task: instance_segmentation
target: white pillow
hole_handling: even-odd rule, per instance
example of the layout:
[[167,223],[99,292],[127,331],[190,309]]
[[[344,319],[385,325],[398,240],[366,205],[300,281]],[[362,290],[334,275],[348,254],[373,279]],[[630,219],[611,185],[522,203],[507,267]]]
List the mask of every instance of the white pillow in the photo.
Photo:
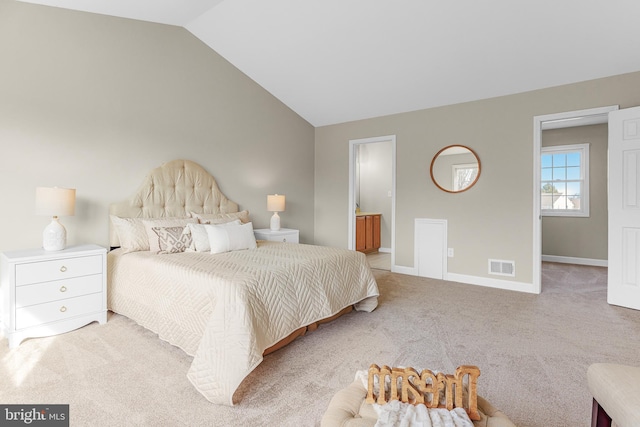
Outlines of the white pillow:
[[225,226],[217,225],[212,225],[206,228],[209,238],[209,242],[211,249],[211,253],[220,253],[245,249],[252,249],[257,247],[256,241],[254,236],[252,222],[246,224]]
[[141,218],[126,218],[110,215],[111,220],[119,239],[120,245],[124,253],[138,251],[149,251],[149,240]]
[[242,223],[249,223],[249,212],[246,210],[242,210],[244,211],[229,213],[224,213],[206,214],[191,212],[189,213],[192,217],[197,219],[199,223],[204,224],[215,224],[226,223],[233,220],[240,219]]
[[[206,228],[214,225],[197,224],[189,223],[185,228],[183,234],[191,234],[191,244],[188,249],[189,251],[204,252],[208,252],[211,250],[209,242],[209,237]],[[221,226],[240,225],[241,221],[238,219],[222,224],[218,224]]]
[[148,242],[148,246],[147,250],[157,253],[161,250],[158,235],[151,229],[154,227],[175,227],[179,226],[186,227],[188,223],[195,223],[198,221],[193,218],[189,218],[167,217],[169,218],[145,219],[141,219],[146,232]]

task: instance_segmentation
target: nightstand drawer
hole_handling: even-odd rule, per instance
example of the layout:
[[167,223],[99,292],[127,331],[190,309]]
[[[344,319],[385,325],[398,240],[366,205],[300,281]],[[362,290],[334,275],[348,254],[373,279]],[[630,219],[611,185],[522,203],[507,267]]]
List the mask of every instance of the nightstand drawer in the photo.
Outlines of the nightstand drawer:
[[286,243],[298,243],[298,239],[296,235],[292,235],[287,235],[271,237],[267,240],[271,241],[274,241]]
[[94,293],[101,292],[103,284],[103,278],[100,273],[95,275],[87,276],[29,285],[17,287],[15,297],[16,308],[20,308],[42,303],[81,296]]
[[299,230],[295,229],[281,229],[277,231],[273,231],[269,229],[255,229],[254,232],[255,238],[258,240],[264,240],[277,242],[292,243],[299,243]]
[[98,311],[102,309],[103,293],[96,293],[94,294],[36,305],[24,308],[16,309],[16,329],[18,330],[57,321]]
[[68,258],[56,260],[19,264],[15,266],[16,286],[20,286],[30,284],[63,279],[77,277],[102,273],[103,255],[96,255],[92,256]]

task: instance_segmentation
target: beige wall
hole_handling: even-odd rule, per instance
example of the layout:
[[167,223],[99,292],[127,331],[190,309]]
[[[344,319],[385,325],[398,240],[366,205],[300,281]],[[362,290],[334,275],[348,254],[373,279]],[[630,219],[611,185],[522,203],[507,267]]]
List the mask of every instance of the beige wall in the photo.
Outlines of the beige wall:
[[283,227],[300,228],[302,241],[313,242],[313,208],[314,128],[183,28],[104,16],[5,0],[0,0],[0,208],[0,251],[41,246],[41,232],[50,219],[34,216],[35,186],[75,187],[78,193],[76,216],[61,219],[67,229],[70,244],[91,242],[108,246],[108,204],[126,198],[135,191],[148,171],[167,161],[183,158],[198,162],[216,178],[223,192],[244,209],[249,209],[256,227],[268,227],[270,214],[266,209],[266,195],[278,192],[287,196],[287,211],[281,214]]
[[[414,267],[414,218],[448,219],[448,246],[455,249],[455,257],[448,260],[448,271],[457,274],[501,279],[487,274],[487,258],[514,260],[516,264],[516,277],[508,279],[529,284],[533,279],[533,202],[533,116],[619,104],[621,108],[640,105],[640,72],[508,96],[316,128],[315,165],[315,243],[347,247],[348,159],[348,140],[395,134],[397,139],[396,265]],[[433,156],[440,148],[454,144],[464,144],[476,151],[482,163],[482,173],[476,185],[465,193],[449,194],[438,190],[429,179],[429,165]]]
[[[62,219],[68,230],[70,244],[88,242],[107,244],[107,205],[131,195],[148,170],[176,157],[198,161],[218,179],[223,193],[251,212],[257,227],[267,227],[270,213],[266,212],[266,194],[278,192],[287,195],[287,211],[281,214],[283,227],[300,228],[302,241],[342,247],[347,247],[348,140],[394,134],[397,138],[396,265],[413,267],[413,226],[415,218],[448,219],[449,247],[455,248],[455,258],[449,258],[449,272],[474,276],[487,276],[487,258],[516,260],[517,281],[532,281],[532,116],[617,104],[622,108],[640,105],[640,72],[515,95],[318,128],[314,128],[182,28],[64,10],[6,0],[0,2],[0,190],[3,199],[0,217],[0,251],[40,246],[40,233],[49,220],[33,214],[35,186],[66,186],[78,188],[77,216]],[[448,194],[437,189],[429,179],[429,161],[440,148],[453,144],[465,144],[477,152],[484,167],[477,185],[462,194]]]
[[542,254],[567,257],[572,257],[602,260],[606,260],[608,247],[607,167],[608,129],[606,124],[547,130],[542,132],[542,146],[552,146],[589,143],[590,204],[590,217],[557,217],[545,216],[542,220]]

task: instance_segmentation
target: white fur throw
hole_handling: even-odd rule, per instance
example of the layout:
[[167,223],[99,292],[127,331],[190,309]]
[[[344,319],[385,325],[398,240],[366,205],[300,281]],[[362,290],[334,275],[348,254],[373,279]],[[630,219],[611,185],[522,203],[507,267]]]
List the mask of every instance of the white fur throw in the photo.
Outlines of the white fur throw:
[[415,405],[394,400],[384,405],[372,404],[378,416],[378,420],[374,427],[474,427],[472,422],[463,408],[455,408],[450,411],[444,408],[428,408],[423,404],[419,404]]

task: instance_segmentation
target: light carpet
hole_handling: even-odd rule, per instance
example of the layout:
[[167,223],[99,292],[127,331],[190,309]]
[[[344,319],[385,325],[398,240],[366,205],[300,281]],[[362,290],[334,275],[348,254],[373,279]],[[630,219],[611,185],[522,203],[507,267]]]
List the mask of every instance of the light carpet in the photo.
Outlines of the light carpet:
[[270,355],[244,381],[235,397],[240,402],[232,408],[210,404],[190,384],[185,376],[192,358],[123,316],[111,314],[106,325],[93,324],[60,336],[26,340],[17,348],[9,351],[6,338],[0,341],[0,403],[70,404],[71,426],[317,426],[334,392],[350,384],[357,370],[366,369],[372,363],[430,369],[452,373],[459,364],[474,364],[480,368],[479,393],[507,415],[519,426],[588,426],[592,404],[586,381],[586,368],[595,361],[639,365],[640,312],[606,304],[606,278],[602,284],[602,269],[570,271],[567,267],[550,264],[544,270],[543,294],[534,295],[396,274],[374,269],[381,293],[380,306],[372,313],[352,312]]

